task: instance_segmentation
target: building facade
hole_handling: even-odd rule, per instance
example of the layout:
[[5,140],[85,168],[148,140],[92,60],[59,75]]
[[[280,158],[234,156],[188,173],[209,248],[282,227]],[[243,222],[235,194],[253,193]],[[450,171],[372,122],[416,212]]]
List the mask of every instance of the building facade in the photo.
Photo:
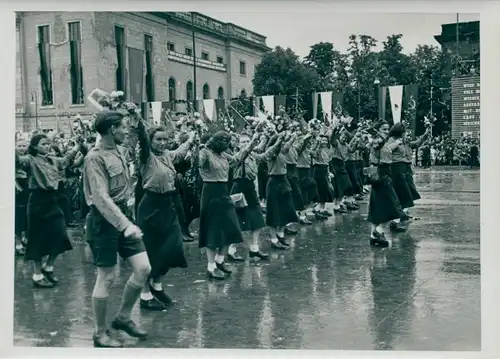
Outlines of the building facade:
[[441,34],[434,36],[435,40],[441,45],[442,51],[447,52],[452,57],[451,70],[454,76],[459,76],[478,75],[480,71],[480,21],[473,21],[471,22],[461,22],[442,25]]
[[128,100],[136,102],[169,101],[190,101],[194,99],[229,98],[252,94],[252,81],[255,69],[264,54],[271,49],[266,46],[266,37],[230,23],[223,23],[199,13],[121,12],[25,12],[17,14],[16,81],[16,129],[27,131],[36,128],[66,130],[71,118],[79,113],[84,116],[96,112],[86,98],[93,89],[99,88],[109,92],[116,89],[124,91]]

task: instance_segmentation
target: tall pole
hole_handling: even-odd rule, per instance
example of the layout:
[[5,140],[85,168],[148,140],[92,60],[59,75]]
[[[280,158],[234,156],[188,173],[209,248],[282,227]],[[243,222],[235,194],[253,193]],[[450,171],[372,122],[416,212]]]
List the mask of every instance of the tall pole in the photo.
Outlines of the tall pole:
[[456,56],[455,73],[456,76],[459,76],[459,13],[457,13],[456,16]]
[[197,109],[197,101],[196,103],[197,95],[197,90],[196,69],[196,50],[195,35],[194,16],[194,12],[191,12],[192,28],[192,40],[193,54],[192,52],[193,60],[193,87],[194,85],[193,94],[193,107],[196,112]]
[[358,104],[358,122],[360,121],[361,117],[361,103],[360,105],[361,100],[360,87],[360,83],[358,79],[358,100],[357,98]]
[[299,97],[298,87],[296,87],[296,96],[295,107],[296,115],[298,115],[298,95]]
[[433,123],[434,121],[433,112],[433,84],[432,79],[431,77],[430,84],[430,122],[431,120],[430,127],[430,136],[432,140]]

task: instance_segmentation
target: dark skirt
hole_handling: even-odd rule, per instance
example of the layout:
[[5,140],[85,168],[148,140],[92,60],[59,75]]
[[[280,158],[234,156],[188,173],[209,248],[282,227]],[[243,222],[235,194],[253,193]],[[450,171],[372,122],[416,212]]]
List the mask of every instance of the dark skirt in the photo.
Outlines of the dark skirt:
[[266,190],[267,194],[266,219],[266,225],[273,228],[285,226],[290,223],[300,221],[296,213],[293,202],[290,183],[285,175],[273,175],[269,177]]
[[318,196],[318,191],[316,182],[313,177],[313,173],[311,168],[298,168],[297,171],[298,171],[299,181],[300,186],[303,200],[305,206],[307,206],[313,202]]
[[419,199],[421,199],[421,197],[415,185],[413,176],[413,172],[412,168],[411,163],[404,163],[405,171],[405,177],[411,193],[412,195],[413,201],[415,201]]
[[67,233],[65,219],[62,209],[60,208],[58,191],[32,190],[29,196],[27,208],[27,236],[28,240],[25,259],[30,260],[41,260],[43,256],[49,255],[55,256],[72,249],[72,246]]
[[363,171],[364,165],[364,161],[362,160],[359,160],[355,161],[356,165],[357,173],[358,171],[358,177],[360,182],[361,188],[361,192],[362,190],[363,185],[367,184],[366,181]]
[[174,192],[163,194],[155,193],[146,190],[137,209],[137,223],[143,232],[143,241],[152,267],[151,274],[153,278],[166,274],[170,268],[187,268],[188,266],[184,253],[183,238],[173,198],[178,193]]
[[263,200],[267,198],[267,185],[269,176],[268,175],[268,169],[267,164],[264,160],[258,164],[258,172],[257,176],[259,200]]
[[401,218],[404,214],[395,191],[392,186],[390,165],[379,165],[378,168],[380,180],[376,182],[372,182],[372,188],[370,194],[368,209],[368,215],[367,219],[370,223],[377,225],[385,223],[395,219]]
[[348,174],[346,170],[345,162],[342,160],[337,158],[333,158],[331,162],[333,172],[334,176],[333,182],[334,186],[334,199],[341,199],[345,196],[350,196],[353,194],[352,189],[352,185]]
[[333,196],[332,185],[329,179],[329,169],[328,165],[314,165],[313,168],[314,181],[316,182],[317,186],[317,191],[318,195],[317,198],[317,202],[322,203],[328,203],[333,201]]
[[295,211],[303,211],[305,208],[304,202],[301,191],[297,169],[297,166],[293,164],[287,164],[287,178],[290,184],[291,188],[292,197],[294,205]]
[[360,194],[362,189],[362,185],[359,176],[358,169],[356,165],[356,161],[345,161],[345,168],[352,186],[352,193],[356,194]]
[[17,179],[18,183],[22,189],[20,192],[16,188],[15,195],[15,234],[20,236],[21,234],[27,230],[27,207],[29,195],[29,190],[27,184],[27,179]]
[[84,193],[83,188],[83,176],[82,176],[79,181],[79,200],[80,204],[79,211],[80,209],[79,217],[80,215],[80,220],[85,220],[86,217],[89,212],[90,209],[86,202]]
[[70,223],[74,220],[74,216],[70,206],[70,200],[68,194],[68,186],[65,181],[60,181],[59,184],[57,192],[57,196],[59,204],[59,206],[61,209],[63,213],[65,220],[66,225]]
[[235,207],[230,197],[226,182],[204,182],[201,197],[199,241],[199,247],[202,248],[206,247],[213,250],[235,243],[241,243],[243,240],[238,218],[236,214]]
[[407,177],[405,165],[406,164],[398,162],[399,163],[391,163],[391,178],[394,189],[397,195],[402,208],[409,208],[414,206],[413,196],[407,181]]
[[259,229],[265,227],[265,223],[253,181],[247,178],[243,179],[235,179],[230,194],[243,193],[249,206],[242,208],[236,208],[236,212],[239,221],[240,227],[242,231],[254,231]]

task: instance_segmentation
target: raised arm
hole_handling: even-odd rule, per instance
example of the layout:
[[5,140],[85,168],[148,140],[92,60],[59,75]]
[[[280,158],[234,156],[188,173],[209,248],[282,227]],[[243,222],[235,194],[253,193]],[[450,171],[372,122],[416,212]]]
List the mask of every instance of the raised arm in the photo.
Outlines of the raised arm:
[[414,141],[410,141],[408,144],[409,147],[413,149],[416,149],[423,145],[428,138],[429,133],[429,129],[427,129],[425,133],[417,139]]
[[180,145],[177,149],[170,151],[166,151],[167,153],[170,157],[173,163],[178,163],[184,159],[185,159],[189,151],[193,145],[195,138],[195,133],[191,132],[189,137],[187,141]]

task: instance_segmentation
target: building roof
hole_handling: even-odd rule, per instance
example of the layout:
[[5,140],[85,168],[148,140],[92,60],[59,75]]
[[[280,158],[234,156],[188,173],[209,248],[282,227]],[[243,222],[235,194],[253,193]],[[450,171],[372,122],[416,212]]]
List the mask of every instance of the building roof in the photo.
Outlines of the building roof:
[[[473,21],[469,22],[458,22],[458,40],[461,41],[479,41],[480,35],[480,21]],[[442,45],[451,42],[456,41],[457,33],[457,22],[441,25],[442,30],[440,35],[435,35],[434,37],[437,42]]]
[[220,21],[206,15],[196,12],[152,12],[153,15],[188,26],[194,26],[198,31],[202,31],[210,33],[213,35],[241,42],[249,46],[265,51],[271,50],[266,44],[266,37],[260,34],[234,24]]

